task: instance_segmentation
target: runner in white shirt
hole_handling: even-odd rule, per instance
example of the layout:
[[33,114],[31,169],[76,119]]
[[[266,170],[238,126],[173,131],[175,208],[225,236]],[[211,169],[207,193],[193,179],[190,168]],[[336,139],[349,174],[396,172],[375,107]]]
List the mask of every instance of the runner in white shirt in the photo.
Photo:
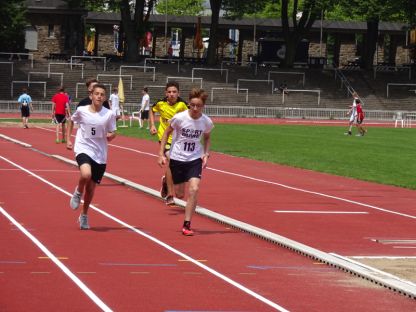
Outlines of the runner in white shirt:
[[118,90],[117,88],[113,88],[112,94],[110,95],[109,102],[111,110],[115,113],[116,117],[116,121],[117,120],[121,118],[121,116],[119,101]]
[[89,229],[88,218],[88,212],[89,206],[93,198],[96,185],[100,183],[106,169],[108,142],[114,139],[116,126],[116,118],[114,112],[102,106],[106,98],[106,90],[104,85],[100,84],[96,84],[93,88],[92,95],[92,104],[85,106],[80,106],[71,117],[68,127],[67,140],[67,149],[73,149],[71,137],[74,122],[79,125],[76,136],[74,150],[80,173],[78,184],[70,201],[70,205],[72,209],[76,210],[80,205],[82,195],[85,190],[83,210],[79,217],[80,229],[84,230]]
[[201,177],[202,169],[206,167],[209,158],[210,138],[211,131],[214,126],[212,120],[206,115],[202,113],[207,97],[205,91],[201,89],[193,89],[189,96],[189,110],[177,114],[171,119],[170,124],[165,131],[161,140],[158,163],[160,166],[167,165],[167,159],[164,153],[164,147],[170,134],[173,132],[169,164],[172,174],[175,191],[177,198],[183,198],[185,194],[185,183],[189,181],[188,198],[185,209],[185,217],[182,231],[183,235],[190,236],[195,233],[191,228],[191,218],[197,204],[197,199]]
[[148,121],[147,122],[147,126],[146,129],[149,129],[149,123],[148,118],[149,120],[150,101],[150,97],[148,93],[148,88],[146,87],[144,87],[142,91],[143,97],[142,95],[142,100],[140,109],[140,113],[139,124],[141,129],[143,126],[144,120]]
[[348,135],[352,135],[352,126],[356,123],[357,117],[357,105],[356,100],[359,99],[358,95],[355,91],[352,95],[353,97],[353,103],[350,107],[349,112],[348,110],[347,115],[350,115],[349,123],[349,127],[347,132],[343,134]]

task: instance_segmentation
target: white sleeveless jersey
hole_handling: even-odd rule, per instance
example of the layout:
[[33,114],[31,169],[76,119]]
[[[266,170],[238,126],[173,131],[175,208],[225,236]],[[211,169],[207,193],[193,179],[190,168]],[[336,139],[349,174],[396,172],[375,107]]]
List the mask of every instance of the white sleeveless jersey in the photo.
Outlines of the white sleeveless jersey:
[[76,136],[74,148],[74,151],[76,155],[83,153],[87,154],[90,157],[96,162],[100,164],[105,164],[107,161],[107,152],[108,148],[107,133],[112,132],[116,130],[116,118],[114,112],[104,107],[103,106],[100,112],[93,112],[89,111],[89,105],[78,107],[77,109],[71,117],[71,120],[79,125]]
[[172,137],[172,143],[170,151],[170,158],[179,161],[190,161],[203,157],[203,149],[201,141],[203,134],[210,133],[213,127],[213,122],[207,115],[203,114],[200,118],[196,119],[191,118],[188,111],[184,111],[175,115],[171,120],[170,124],[174,130]]

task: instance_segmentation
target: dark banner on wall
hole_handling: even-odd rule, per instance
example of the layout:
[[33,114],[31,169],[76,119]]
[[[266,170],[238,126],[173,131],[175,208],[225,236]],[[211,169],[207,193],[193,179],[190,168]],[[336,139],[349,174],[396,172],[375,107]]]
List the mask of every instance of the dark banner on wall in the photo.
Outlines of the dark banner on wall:
[[[258,44],[258,53],[257,60],[259,63],[267,61],[270,62],[281,62],[285,58],[286,50],[286,45],[283,40],[273,39],[269,39],[263,38],[265,39],[259,39]],[[297,46],[295,58],[295,62],[308,62],[309,41],[303,39]]]

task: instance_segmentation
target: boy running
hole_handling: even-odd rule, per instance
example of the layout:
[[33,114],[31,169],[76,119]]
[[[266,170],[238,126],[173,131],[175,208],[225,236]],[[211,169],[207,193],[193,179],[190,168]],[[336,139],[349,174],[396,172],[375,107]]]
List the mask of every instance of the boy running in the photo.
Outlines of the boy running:
[[[52,98],[52,118],[56,126],[56,138],[55,143],[61,143],[59,142],[66,143],[66,120],[70,115],[69,100],[68,96],[65,92],[65,89],[62,85],[58,90],[58,92]],[[62,133],[62,140],[59,139],[59,130],[60,126]]]
[[[187,104],[179,97],[179,83],[171,81],[167,83],[165,90],[165,98],[155,103],[151,108],[149,112],[150,122],[150,132],[153,136],[157,133],[160,143],[166,129],[168,128],[170,119],[176,114],[187,110],[188,108]],[[164,198],[167,205],[174,205],[173,185],[171,173],[169,166],[166,166],[165,174],[162,178],[161,197]],[[169,152],[172,140],[172,136],[170,135],[164,144],[160,144],[163,148],[165,156],[169,162]],[[155,114],[157,111],[160,115],[158,131],[155,127]]]
[[89,206],[93,198],[96,185],[100,183],[106,169],[108,142],[115,138],[116,120],[115,114],[110,110],[102,106],[106,98],[106,90],[104,85],[100,84],[95,84],[92,90],[91,95],[92,104],[78,107],[70,119],[67,136],[67,148],[72,149],[71,135],[74,122],[79,125],[76,136],[74,150],[80,173],[78,184],[70,201],[71,208],[75,210],[79,207],[82,195],[84,193],[84,200],[83,209],[79,217],[80,229],[85,230],[89,229],[88,216],[87,217]]
[[173,137],[171,147],[169,164],[172,174],[176,197],[183,198],[185,194],[185,183],[188,183],[188,199],[185,208],[185,216],[182,231],[182,235],[191,236],[195,233],[191,228],[191,218],[197,204],[198,194],[202,171],[206,166],[209,158],[210,138],[210,134],[213,127],[213,122],[208,116],[202,113],[207,97],[205,91],[201,89],[193,89],[189,96],[189,110],[177,114],[171,119],[169,124],[163,135],[160,146],[158,163],[161,167],[168,162],[163,146],[168,142],[168,138],[173,132]]

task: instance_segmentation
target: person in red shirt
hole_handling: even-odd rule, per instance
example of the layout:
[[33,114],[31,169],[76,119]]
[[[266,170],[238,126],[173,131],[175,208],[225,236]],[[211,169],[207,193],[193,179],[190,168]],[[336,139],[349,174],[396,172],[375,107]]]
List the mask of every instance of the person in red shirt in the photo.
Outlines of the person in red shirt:
[[367,131],[363,125],[362,125],[365,115],[363,110],[362,107],[361,101],[358,99],[357,98],[356,103],[357,117],[356,121],[356,125],[358,129],[359,133],[358,136],[363,136],[365,135]]
[[[65,87],[61,86],[56,94],[52,98],[52,119],[56,126],[56,143],[61,143],[59,142],[65,143],[66,133],[66,118],[70,116],[70,112],[68,95],[65,92]],[[62,140],[59,139],[59,130],[60,126],[62,131]]]

